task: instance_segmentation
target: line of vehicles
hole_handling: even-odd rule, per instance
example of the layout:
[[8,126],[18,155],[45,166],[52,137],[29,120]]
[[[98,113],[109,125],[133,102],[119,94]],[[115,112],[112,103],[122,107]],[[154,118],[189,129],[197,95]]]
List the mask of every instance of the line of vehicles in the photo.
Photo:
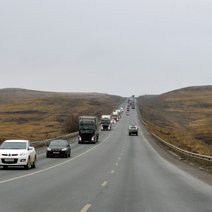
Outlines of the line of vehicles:
[[[36,167],[37,158],[35,148],[31,146],[29,140],[5,140],[0,146],[0,166],[6,169],[10,166],[14,167],[15,166],[21,166],[25,169],[30,169]],[[106,131],[111,131],[113,124],[119,121],[121,117],[121,114],[125,111],[122,107],[112,112],[112,114],[106,115],[102,115],[99,123],[97,116],[79,116],[79,129],[78,142],[79,144],[84,143],[94,143],[98,142],[99,138],[99,130]],[[63,140],[59,139],[60,140],[52,140],[48,145],[46,151],[46,158],[53,157],[66,157],[66,158],[71,156],[71,147],[67,140]],[[129,135],[138,135],[138,127],[135,125],[130,125],[128,129],[129,131]],[[132,104],[128,104],[126,111],[128,112],[129,108],[129,105],[133,108]]]
[[[37,160],[36,151],[34,147],[30,146],[30,140],[5,140],[0,146],[0,165],[3,169],[7,169],[9,167],[20,166],[25,168],[23,169],[28,169],[35,168]],[[121,114],[125,110],[122,108],[115,110],[112,114],[108,115],[102,115],[99,123],[97,116],[79,116],[79,129],[78,142],[79,144],[84,143],[94,143],[98,142],[99,138],[99,130],[109,131],[112,130],[112,124],[117,122],[121,119]],[[52,140],[48,145],[46,151],[46,158],[53,157],[66,157],[66,158],[71,156],[71,147],[67,140],[56,139],[58,140]]]
[[[128,103],[126,111],[126,115],[129,115],[130,109],[131,107],[131,109],[135,109],[135,97],[133,96],[130,98],[128,98]],[[129,136],[134,135],[138,136],[138,126],[135,124],[131,124],[130,126],[129,124],[128,130],[128,134]]]
[[112,129],[112,124],[117,122],[120,120],[121,116],[121,115],[124,110],[123,107],[112,112],[112,114],[102,115],[99,123],[98,118],[97,116],[80,116],[79,119],[79,131],[78,142],[79,144],[84,143],[94,143],[98,142],[99,138],[99,132],[101,128],[101,131],[111,131]]

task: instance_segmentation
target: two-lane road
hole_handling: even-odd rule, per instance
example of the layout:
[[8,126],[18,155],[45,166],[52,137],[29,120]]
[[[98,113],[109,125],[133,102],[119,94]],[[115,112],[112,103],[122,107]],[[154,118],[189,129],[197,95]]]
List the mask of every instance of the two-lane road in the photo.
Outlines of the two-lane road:
[[53,211],[68,212],[84,212],[88,211],[101,212],[119,211],[124,212],[183,212],[212,212],[212,187],[193,177],[161,157],[149,143],[143,134],[140,126],[139,136],[128,136],[128,125],[134,123],[139,124],[138,118],[135,110],[131,110],[129,117],[124,114],[120,122],[115,125],[114,129],[110,132],[102,132],[100,142],[96,145],[73,145],[72,158],[68,159],[45,159],[45,153],[39,153],[38,169],[26,171],[18,170],[0,170],[0,211],[5,212],[26,212],[30,211],[34,212],[43,211],[48,212]]

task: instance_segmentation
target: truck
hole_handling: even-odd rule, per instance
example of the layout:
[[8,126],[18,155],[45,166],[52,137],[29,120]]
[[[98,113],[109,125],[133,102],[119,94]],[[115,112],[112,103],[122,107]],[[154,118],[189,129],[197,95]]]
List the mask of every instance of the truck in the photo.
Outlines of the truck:
[[79,130],[78,143],[96,143],[98,141],[99,137],[99,128],[98,117],[96,116],[80,116],[79,119]]
[[112,119],[116,121],[114,122],[118,122],[119,120],[119,115],[117,111],[114,111],[112,114]]
[[101,128],[102,132],[104,130],[111,130],[112,128],[111,119],[111,115],[102,115],[101,118]]

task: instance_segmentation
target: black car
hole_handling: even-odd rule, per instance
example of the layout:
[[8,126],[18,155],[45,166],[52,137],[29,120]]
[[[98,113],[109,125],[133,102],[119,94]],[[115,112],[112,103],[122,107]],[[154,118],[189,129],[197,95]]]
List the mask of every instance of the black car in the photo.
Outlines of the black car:
[[52,140],[48,146],[46,152],[46,156],[47,158],[55,156],[60,157],[70,157],[71,155],[71,148],[67,140]]

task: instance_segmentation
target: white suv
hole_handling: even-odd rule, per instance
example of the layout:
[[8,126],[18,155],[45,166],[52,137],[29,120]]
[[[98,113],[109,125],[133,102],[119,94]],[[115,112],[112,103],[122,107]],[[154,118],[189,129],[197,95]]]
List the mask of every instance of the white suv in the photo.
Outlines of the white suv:
[[25,169],[35,168],[36,166],[36,155],[35,148],[30,146],[30,142],[27,140],[5,140],[0,146],[0,166],[4,166],[2,167],[7,170],[8,166],[24,166]]

